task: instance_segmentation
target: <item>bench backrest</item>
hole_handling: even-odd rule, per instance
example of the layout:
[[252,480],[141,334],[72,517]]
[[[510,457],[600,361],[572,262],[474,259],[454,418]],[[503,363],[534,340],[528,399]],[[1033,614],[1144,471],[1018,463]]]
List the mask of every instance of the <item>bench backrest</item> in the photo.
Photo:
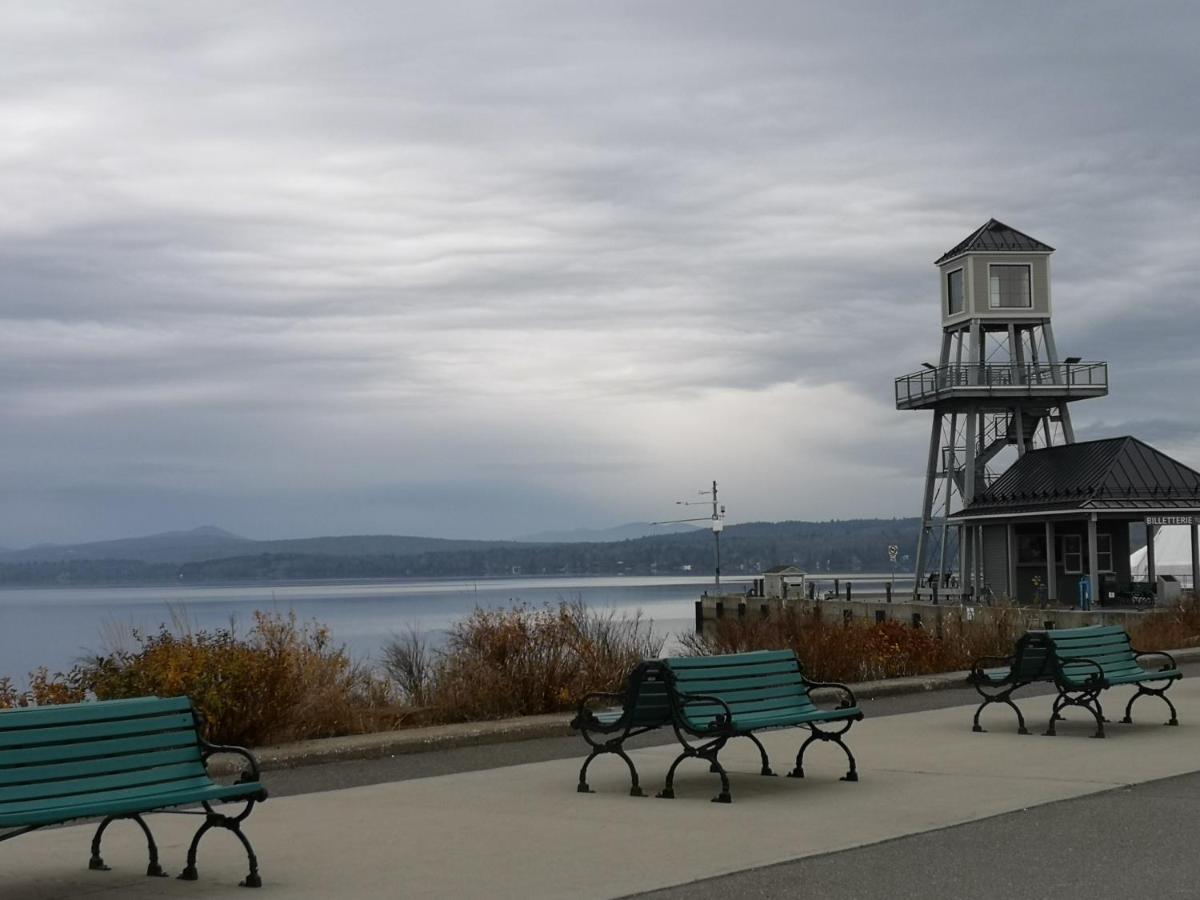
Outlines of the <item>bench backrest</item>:
[[626,688],[626,698],[625,715],[629,717],[628,724],[632,728],[659,727],[669,722],[671,715],[666,676],[661,664],[654,662],[645,662],[635,667],[629,678]]
[[1027,633],[1017,640],[1015,649],[1011,677],[1013,681],[1024,682],[1050,678],[1053,674],[1052,653],[1051,645],[1044,632],[1036,631]]
[[1122,675],[1138,669],[1129,634],[1120,626],[1097,626],[1093,627],[1066,629],[1055,629],[1043,632],[1053,648],[1056,669],[1059,674],[1073,681],[1084,681],[1096,674],[1096,668],[1083,660],[1094,662],[1100,666],[1106,676]]
[[209,783],[201,755],[201,747],[190,699],[139,698],[0,711],[0,813],[60,801],[85,793],[103,792],[115,799],[153,787],[155,792],[182,789]]
[[[670,672],[674,689],[683,694],[717,696],[727,704],[736,719],[739,714],[781,711],[806,711],[814,707],[809,695],[809,684],[793,651],[761,651],[755,652],[714,656],[667,658],[663,662]],[[693,726],[704,727],[725,711],[719,704],[697,703],[682,707],[682,716]]]

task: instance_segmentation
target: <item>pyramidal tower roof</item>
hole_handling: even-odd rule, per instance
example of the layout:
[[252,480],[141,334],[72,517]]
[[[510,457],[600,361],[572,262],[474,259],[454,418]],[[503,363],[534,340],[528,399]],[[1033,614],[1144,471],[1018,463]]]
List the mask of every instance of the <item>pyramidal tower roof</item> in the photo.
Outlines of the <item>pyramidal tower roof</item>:
[[939,258],[934,265],[937,265],[965,253],[973,251],[994,252],[1053,252],[1054,248],[993,218]]

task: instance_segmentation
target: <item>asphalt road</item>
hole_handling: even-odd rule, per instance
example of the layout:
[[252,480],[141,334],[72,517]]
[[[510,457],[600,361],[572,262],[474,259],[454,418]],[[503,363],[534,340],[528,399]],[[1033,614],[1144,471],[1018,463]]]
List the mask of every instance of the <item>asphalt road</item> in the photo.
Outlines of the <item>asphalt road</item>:
[[1016,898],[1054,898],[1058,900],[1102,900],[1106,898],[1200,898],[1200,861],[1197,857],[1197,828],[1200,817],[1200,774],[1192,774],[1069,800],[877,844],[636,895],[643,900],[692,900],[697,897],[782,898],[812,897],[824,900],[943,900],[1012,900]]

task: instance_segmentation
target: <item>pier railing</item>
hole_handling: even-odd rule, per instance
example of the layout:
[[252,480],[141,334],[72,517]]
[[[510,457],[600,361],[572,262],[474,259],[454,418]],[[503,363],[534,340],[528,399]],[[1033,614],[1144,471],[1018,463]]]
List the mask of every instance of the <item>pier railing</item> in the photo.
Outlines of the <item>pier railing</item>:
[[966,364],[929,367],[897,378],[895,382],[896,403],[898,408],[909,408],[956,396],[1038,397],[1067,399],[1106,395],[1108,388],[1107,362],[1081,361],[1050,364]]

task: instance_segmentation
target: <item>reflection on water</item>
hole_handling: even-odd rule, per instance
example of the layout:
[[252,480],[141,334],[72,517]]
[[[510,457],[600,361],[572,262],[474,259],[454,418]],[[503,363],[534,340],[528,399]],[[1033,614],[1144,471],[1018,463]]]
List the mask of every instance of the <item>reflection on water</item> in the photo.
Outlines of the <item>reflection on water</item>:
[[[703,591],[712,589],[711,577],[644,577],[456,579],[336,584],[291,584],[268,587],[123,587],[0,590],[0,675],[11,674],[21,682],[31,669],[45,664],[52,671],[67,669],[79,658],[101,652],[116,642],[127,641],[131,629],[155,630],[162,624],[182,623],[206,629],[234,626],[240,631],[248,630],[254,610],[292,611],[302,620],[314,619],[330,627],[335,641],[345,644],[356,660],[377,661],[381,646],[390,635],[413,628],[425,635],[432,645],[440,642],[447,628],[477,607],[498,608],[522,602],[535,605],[580,599],[587,605],[629,616],[639,611],[671,645],[670,637],[693,627],[693,604]],[[721,587],[733,593],[747,590],[749,578],[726,578]],[[864,588],[872,581],[877,589],[886,576],[849,575]],[[822,575],[822,584],[834,577]]]

